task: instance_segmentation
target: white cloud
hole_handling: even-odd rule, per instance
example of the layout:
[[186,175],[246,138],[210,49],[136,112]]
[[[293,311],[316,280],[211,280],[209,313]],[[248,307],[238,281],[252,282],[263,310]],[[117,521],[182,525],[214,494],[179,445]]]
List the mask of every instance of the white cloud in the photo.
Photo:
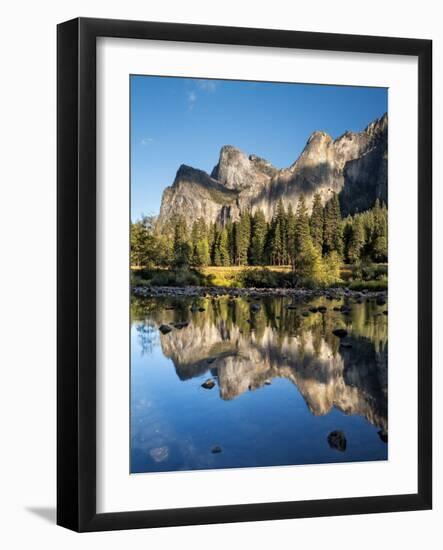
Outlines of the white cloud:
[[191,109],[192,110],[197,100],[197,94],[193,91],[189,91],[191,92],[187,92],[187,98],[189,109]]
[[212,93],[216,91],[218,84],[211,80],[200,80],[196,79],[194,85],[196,89],[186,92],[186,96],[189,110],[193,109],[198,99],[199,95],[197,92]]
[[218,84],[218,83],[212,80],[206,80],[202,79],[204,80],[197,80],[197,85],[199,89],[207,92],[212,93],[216,91]]
[[146,146],[154,142],[154,139],[151,137],[145,137],[141,139],[141,142],[142,146]]

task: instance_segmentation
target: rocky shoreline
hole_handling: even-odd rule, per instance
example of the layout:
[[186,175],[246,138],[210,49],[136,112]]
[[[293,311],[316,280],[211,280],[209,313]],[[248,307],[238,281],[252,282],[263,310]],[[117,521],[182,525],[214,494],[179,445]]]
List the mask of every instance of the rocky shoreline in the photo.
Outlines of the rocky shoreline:
[[353,290],[343,287],[323,289],[293,288],[242,288],[220,287],[211,287],[189,286],[185,287],[159,286],[133,286],[132,293],[138,297],[158,297],[191,298],[218,297],[226,296],[233,297],[257,298],[270,296],[275,297],[289,297],[295,299],[309,299],[317,297],[324,297],[331,300],[340,300],[344,298],[365,299],[375,298],[381,301],[386,300],[387,296],[387,291]]

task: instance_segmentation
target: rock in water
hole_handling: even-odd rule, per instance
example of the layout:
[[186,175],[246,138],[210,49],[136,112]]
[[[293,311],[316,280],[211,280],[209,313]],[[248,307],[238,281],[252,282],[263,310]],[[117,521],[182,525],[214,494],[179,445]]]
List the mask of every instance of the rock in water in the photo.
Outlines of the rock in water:
[[201,386],[205,389],[212,389],[215,385],[215,383],[213,379],[207,379]]
[[168,325],[163,324],[161,325],[160,325],[159,329],[162,334],[166,334],[172,331],[172,327]]
[[216,454],[220,453],[222,452],[222,448],[221,447],[216,445],[217,446],[213,446],[211,450],[211,453]]
[[338,451],[343,452],[346,450],[347,442],[345,436],[343,432],[338,430],[330,433],[327,438],[329,446],[334,449]]
[[339,338],[345,338],[348,334],[347,330],[340,328],[332,331],[333,334]]
[[174,324],[174,327],[177,329],[181,329],[186,327],[190,324],[187,322],[178,322]]
[[352,348],[352,344],[349,342],[341,342],[340,345],[340,347],[347,348]]

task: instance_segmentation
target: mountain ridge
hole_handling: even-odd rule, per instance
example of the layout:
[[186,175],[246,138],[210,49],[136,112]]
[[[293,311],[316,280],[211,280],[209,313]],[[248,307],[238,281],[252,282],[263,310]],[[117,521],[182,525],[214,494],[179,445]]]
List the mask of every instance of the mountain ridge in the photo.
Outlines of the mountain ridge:
[[183,164],[179,167],[173,184],[165,189],[163,193],[158,223],[159,228],[167,227],[172,216],[183,215],[189,226],[201,216],[208,222],[218,222],[224,225],[228,220],[237,221],[242,210],[249,209],[253,212],[258,209],[262,209],[267,220],[271,220],[280,199],[287,208],[290,203],[294,209],[301,193],[306,197],[307,207],[311,210],[314,193],[319,193],[324,204],[336,192],[339,196],[343,215],[369,209],[377,198],[387,203],[387,151],[388,117],[386,113],[381,117],[371,122],[360,132],[347,131],[335,139],[322,130],[312,132],[298,158],[287,168],[277,168],[265,159],[253,154],[248,155],[233,145],[225,145],[221,148],[218,161],[210,173]]

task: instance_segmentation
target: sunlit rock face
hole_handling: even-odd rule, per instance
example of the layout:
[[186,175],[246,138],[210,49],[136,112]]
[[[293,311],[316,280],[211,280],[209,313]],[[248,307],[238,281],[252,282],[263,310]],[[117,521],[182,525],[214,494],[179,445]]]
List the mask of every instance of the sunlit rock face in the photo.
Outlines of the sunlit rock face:
[[[188,327],[160,336],[163,354],[172,360],[179,378],[183,380],[208,374],[215,379],[221,399],[232,400],[249,391],[258,391],[277,378],[285,379],[294,385],[294,391],[300,392],[312,414],[318,416],[327,414],[335,407],[347,415],[362,415],[372,424],[387,432],[387,347],[386,318],[377,316],[378,329],[355,329],[347,339],[349,347],[339,347],[339,342],[320,314],[306,327],[297,324],[306,322],[289,317],[277,328],[271,318],[264,319],[264,312],[256,321],[257,327],[249,330],[239,320],[237,324],[231,320],[240,317],[239,312],[231,311],[227,319],[220,319],[213,315],[210,310],[192,319]],[[354,319],[364,327],[368,324],[361,314]]]
[[229,189],[204,172],[182,164],[177,173],[173,185],[164,189],[158,223],[160,227],[167,228],[175,215],[182,214],[189,223],[201,217],[207,221],[219,219],[224,215],[226,219],[238,217],[237,192]]
[[159,227],[166,227],[172,215],[183,215],[189,225],[201,216],[208,222],[218,221],[223,224],[229,220],[236,221],[241,211],[249,209],[253,212],[258,209],[262,209],[268,222],[272,217],[280,199],[287,209],[290,203],[294,209],[300,195],[304,194],[309,210],[312,206],[314,193],[318,192],[324,204],[334,193],[339,193],[342,211],[346,214],[364,210],[372,206],[376,198],[387,201],[387,146],[388,118],[387,114],[371,123],[361,132],[347,132],[335,140],[322,130],[311,134],[299,158],[289,168],[277,169],[267,161],[254,155],[249,155],[230,145],[223,146],[217,163],[210,176],[204,172],[187,166],[181,166],[171,187],[164,190],[158,223]]
[[262,186],[270,181],[271,178],[278,173],[278,170],[265,160],[253,155],[248,156],[240,150],[230,145],[222,146],[220,153],[219,161],[212,171],[211,176],[229,189],[238,190],[243,190],[253,186]]

